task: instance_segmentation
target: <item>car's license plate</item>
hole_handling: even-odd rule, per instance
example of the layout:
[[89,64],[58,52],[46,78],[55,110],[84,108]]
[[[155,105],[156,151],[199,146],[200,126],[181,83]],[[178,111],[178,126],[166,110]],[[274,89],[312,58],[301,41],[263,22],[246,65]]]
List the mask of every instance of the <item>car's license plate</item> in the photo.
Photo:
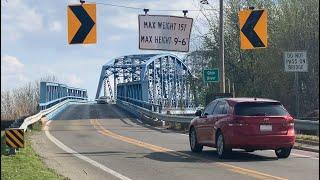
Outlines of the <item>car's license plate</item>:
[[272,125],[260,125],[260,131],[272,131]]

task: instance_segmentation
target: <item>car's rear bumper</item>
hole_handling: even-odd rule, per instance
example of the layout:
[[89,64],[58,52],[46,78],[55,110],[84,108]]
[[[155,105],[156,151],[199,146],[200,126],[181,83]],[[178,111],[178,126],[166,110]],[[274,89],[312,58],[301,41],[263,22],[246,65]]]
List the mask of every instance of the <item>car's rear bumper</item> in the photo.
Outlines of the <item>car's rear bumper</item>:
[[275,149],[285,147],[293,147],[295,142],[295,135],[262,135],[250,136],[238,135],[236,136],[230,137],[226,137],[226,145],[231,148],[248,149],[260,150],[269,149]]

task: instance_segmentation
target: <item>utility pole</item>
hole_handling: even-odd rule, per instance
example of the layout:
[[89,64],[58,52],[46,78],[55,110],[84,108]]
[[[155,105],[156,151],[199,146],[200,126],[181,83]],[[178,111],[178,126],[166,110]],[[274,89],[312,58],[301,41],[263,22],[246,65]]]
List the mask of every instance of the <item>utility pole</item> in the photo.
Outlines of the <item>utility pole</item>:
[[228,93],[232,92],[231,91],[231,85],[230,80],[231,79],[227,78],[228,82]]
[[[223,93],[225,93],[225,74],[224,57],[224,28],[223,11],[223,0],[220,0],[219,20],[219,32],[220,42],[219,55],[222,66],[222,82],[221,80],[222,85],[220,85],[221,88]],[[200,3],[208,5],[209,4],[207,0],[201,0]]]
[[225,74],[224,57],[224,32],[223,34],[224,29],[223,14],[223,0],[220,0],[220,13],[219,20],[220,18],[219,23],[220,23],[219,28],[220,43],[219,54],[220,59],[222,64],[222,92],[225,93]]
[[232,89],[233,94],[233,98],[235,98],[235,89],[234,84],[233,82],[232,87],[233,91]]

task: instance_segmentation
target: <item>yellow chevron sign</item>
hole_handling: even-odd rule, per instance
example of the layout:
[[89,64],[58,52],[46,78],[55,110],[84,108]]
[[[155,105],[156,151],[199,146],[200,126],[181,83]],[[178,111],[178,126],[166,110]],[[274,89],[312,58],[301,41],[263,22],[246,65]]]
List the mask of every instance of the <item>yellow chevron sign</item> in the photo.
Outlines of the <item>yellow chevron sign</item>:
[[24,148],[24,130],[22,129],[6,129],[5,132],[5,141],[8,146],[15,149],[20,148]]
[[96,4],[92,4],[70,5],[69,5],[67,9],[68,27],[68,43],[71,44],[87,44],[96,43]]
[[268,47],[267,36],[267,10],[261,9],[257,10],[245,10],[239,11],[239,15],[240,35],[240,48],[243,49],[249,49],[264,48]]

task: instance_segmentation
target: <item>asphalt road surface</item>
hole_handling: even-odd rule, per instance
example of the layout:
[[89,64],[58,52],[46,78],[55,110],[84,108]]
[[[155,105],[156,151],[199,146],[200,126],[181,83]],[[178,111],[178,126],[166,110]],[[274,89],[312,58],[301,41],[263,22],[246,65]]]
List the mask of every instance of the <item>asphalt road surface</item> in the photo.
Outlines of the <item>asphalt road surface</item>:
[[291,156],[286,159],[278,159],[273,151],[258,151],[251,153],[244,152],[243,150],[235,150],[231,157],[225,160],[218,160],[215,148],[204,148],[204,152],[197,154],[191,152],[189,147],[188,136],[184,134],[177,133],[148,126],[142,123],[135,117],[127,113],[115,105],[109,104],[73,104],[68,107],[49,123],[49,132],[46,138],[51,136],[57,141],[55,144],[48,140],[45,142],[49,144],[44,147],[43,151],[51,152],[50,156],[46,158],[50,161],[59,161],[57,168],[60,173],[73,179],[142,179],[151,180],[162,179],[167,180],[190,179],[194,180],[213,179],[235,179],[239,180],[244,179],[319,179],[319,154],[297,150],[293,150]]

